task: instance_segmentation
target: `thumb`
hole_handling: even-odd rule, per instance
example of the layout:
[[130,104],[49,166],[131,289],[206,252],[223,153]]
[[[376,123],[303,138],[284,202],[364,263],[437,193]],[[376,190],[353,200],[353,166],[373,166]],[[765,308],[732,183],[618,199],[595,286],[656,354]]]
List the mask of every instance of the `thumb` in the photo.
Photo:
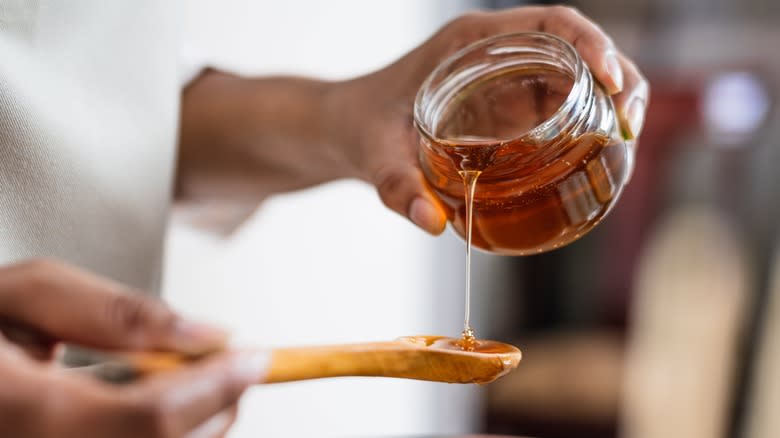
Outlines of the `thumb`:
[[419,168],[409,163],[396,163],[385,167],[377,173],[374,181],[381,199],[385,205],[394,211],[406,217],[419,227],[433,235],[437,235],[442,233],[446,224],[446,215],[443,209],[430,191]]
[[198,354],[222,348],[227,338],[225,332],[204,324],[185,320],[173,312],[161,301],[130,290],[121,285],[73,267],[56,262],[37,260],[0,269],[0,318],[25,326],[58,340],[95,348],[136,350],[143,349],[169,350],[190,354]]

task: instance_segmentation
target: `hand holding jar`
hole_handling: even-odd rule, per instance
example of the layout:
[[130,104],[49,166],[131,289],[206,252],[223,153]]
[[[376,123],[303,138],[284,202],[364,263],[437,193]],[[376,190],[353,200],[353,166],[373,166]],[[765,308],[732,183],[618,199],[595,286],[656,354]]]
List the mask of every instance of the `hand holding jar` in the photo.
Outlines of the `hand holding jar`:
[[[557,197],[572,202],[560,202],[553,219],[559,222],[546,229],[544,221],[534,220],[499,225],[501,218],[510,218],[496,210],[490,228],[480,224],[480,209],[494,202],[492,198],[480,198],[479,182],[475,199],[475,246],[501,253],[518,254],[551,249],[573,240],[594,225],[606,213],[630,175],[633,147],[622,140],[636,138],[641,131],[649,92],[648,84],[634,64],[617,50],[612,40],[596,25],[571,7],[524,7],[494,12],[475,12],[452,21],[423,44],[387,68],[342,84],[334,89],[331,108],[339,108],[338,118],[357,122],[345,135],[349,163],[357,176],[375,185],[386,205],[432,234],[442,233],[448,217],[462,235],[463,188],[442,182],[444,167],[432,165],[441,154],[428,154],[419,139],[447,140],[447,136],[493,139],[496,145],[512,141],[514,153],[504,149],[498,153],[517,158],[523,147],[540,151],[540,145],[589,134],[569,158],[569,166],[585,161],[583,171],[559,185]],[[505,58],[518,58],[519,54],[497,54],[483,48],[457,54],[461,49],[486,38],[520,32],[545,32],[558,38],[540,35],[524,41],[499,39],[492,41],[510,51],[512,45],[525,47],[525,52],[537,50],[546,68],[544,75],[538,75],[536,92],[550,93],[544,98],[506,100],[506,89],[524,82],[515,76],[500,93],[494,88],[494,102],[473,98],[458,109],[448,103],[453,96],[440,95],[439,107],[420,107],[432,103],[430,93],[460,93],[461,98],[486,93],[464,85],[486,83],[483,79],[447,76],[454,72]],[[481,174],[483,183],[503,178],[499,170]],[[509,235],[500,228],[534,225],[520,234]],[[514,194],[545,185],[524,181],[524,190],[515,185]],[[541,163],[535,154],[537,167],[565,165],[562,159]],[[413,102],[419,90],[426,102],[418,100],[418,114],[412,114]],[[518,199],[504,206],[510,210],[531,199]],[[591,194],[580,194],[585,185],[591,186]],[[446,63],[452,70],[432,71]],[[448,172],[461,170],[450,161]],[[412,123],[415,118],[423,134],[419,134]],[[524,136],[531,133],[535,136],[531,143]],[[567,105],[566,114],[555,111]],[[531,93],[528,87],[518,93]],[[429,74],[433,78],[422,86]]]

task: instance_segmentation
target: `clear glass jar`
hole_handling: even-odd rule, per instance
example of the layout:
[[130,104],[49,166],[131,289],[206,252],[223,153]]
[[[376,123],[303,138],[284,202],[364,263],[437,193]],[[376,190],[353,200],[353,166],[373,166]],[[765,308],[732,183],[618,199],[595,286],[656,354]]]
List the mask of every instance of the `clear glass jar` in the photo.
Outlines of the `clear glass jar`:
[[521,255],[543,252],[565,245],[582,236],[602,220],[615,203],[628,180],[633,166],[634,148],[621,134],[612,100],[596,82],[575,49],[565,41],[546,33],[518,33],[498,36],[479,41],[453,54],[435,69],[422,85],[414,104],[415,124],[420,134],[419,160],[428,183],[446,207],[450,222],[459,235],[466,237],[466,210],[464,177],[478,174],[474,193],[472,241],[476,247],[498,254]]

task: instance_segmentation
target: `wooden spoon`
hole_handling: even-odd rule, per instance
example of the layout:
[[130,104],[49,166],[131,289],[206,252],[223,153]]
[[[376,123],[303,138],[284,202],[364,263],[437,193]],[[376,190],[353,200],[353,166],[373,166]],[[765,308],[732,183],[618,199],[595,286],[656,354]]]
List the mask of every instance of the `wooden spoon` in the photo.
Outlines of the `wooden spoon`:
[[[506,374],[518,366],[522,352],[512,345],[491,341],[477,340],[470,351],[464,351],[459,340],[436,336],[405,337],[389,342],[273,349],[270,367],[263,383],[276,383],[333,377],[353,376],[391,377],[453,383],[489,383]],[[139,352],[112,355],[109,365],[126,367],[137,376],[151,374],[174,369],[185,363],[197,359],[171,353]]]

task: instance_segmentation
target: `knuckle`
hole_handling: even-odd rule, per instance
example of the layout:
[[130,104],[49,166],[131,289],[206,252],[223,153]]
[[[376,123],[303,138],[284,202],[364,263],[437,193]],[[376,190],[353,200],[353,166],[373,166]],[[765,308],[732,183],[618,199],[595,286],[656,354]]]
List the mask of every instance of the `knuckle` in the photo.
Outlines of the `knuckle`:
[[166,319],[165,312],[167,310],[162,303],[159,303],[150,298],[135,293],[127,292],[120,292],[109,298],[106,302],[105,312],[108,320],[118,325],[120,329],[130,332],[136,332],[160,321]]
[[624,64],[625,62],[624,69],[625,69],[632,74],[636,76],[638,80],[642,80],[643,78],[640,71],[638,67],[634,61],[625,56],[623,56]]
[[377,190],[382,201],[390,208],[396,208],[395,201],[398,197],[398,194],[403,187],[405,178],[401,172],[389,170],[380,171],[377,175]]
[[25,306],[26,291],[42,292],[56,287],[62,280],[64,265],[47,258],[33,258],[11,265],[2,268],[0,279],[0,304],[6,311],[17,311]]
[[474,42],[487,37],[489,33],[486,29],[484,24],[485,18],[488,13],[481,11],[470,11],[454,19],[446,28],[445,40],[447,43],[443,55],[447,56],[461,49]]
[[19,266],[22,271],[31,275],[47,275],[53,272],[59,272],[64,270],[64,267],[58,262],[52,259],[43,257],[38,257],[22,262]]
[[552,14],[562,18],[567,18],[580,17],[581,15],[578,9],[572,6],[566,5],[555,5],[550,8]]
[[629,74],[630,78],[635,85],[636,90],[642,93],[647,94],[649,91],[650,85],[648,80],[639,68],[634,61],[631,60],[626,57],[623,58],[625,62],[624,67],[625,71]]
[[577,7],[573,6],[565,6],[566,10],[567,10],[569,15],[573,16],[582,17],[584,16],[580,10]]
[[451,27],[458,29],[468,29],[476,24],[484,17],[485,13],[481,11],[472,10],[461,15],[454,19],[451,23]]
[[67,266],[53,259],[45,258],[35,258],[22,262],[16,266],[13,272],[17,275],[10,276],[14,279],[14,285],[22,290],[30,290],[43,291],[51,289],[59,289],[63,284],[67,284],[70,281],[71,271]]

